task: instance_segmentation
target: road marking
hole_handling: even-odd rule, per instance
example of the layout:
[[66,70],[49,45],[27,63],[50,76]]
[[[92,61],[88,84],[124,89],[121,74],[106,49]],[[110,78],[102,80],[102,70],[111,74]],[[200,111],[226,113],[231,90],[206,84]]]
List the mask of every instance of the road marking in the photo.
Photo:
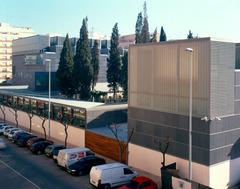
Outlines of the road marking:
[[34,186],[39,189],[42,189],[40,187],[31,181],[20,173],[6,163],[4,161],[0,160],[0,162],[10,169],[18,175],[26,180]]

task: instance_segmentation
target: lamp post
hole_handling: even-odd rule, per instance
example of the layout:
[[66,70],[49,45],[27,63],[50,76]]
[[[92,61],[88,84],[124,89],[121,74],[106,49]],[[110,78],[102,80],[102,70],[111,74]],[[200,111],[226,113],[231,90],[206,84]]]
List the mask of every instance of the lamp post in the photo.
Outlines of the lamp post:
[[51,59],[45,59],[45,62],[48,62],[48,66],[49,80],[49,84],[48,82],[49,86],[48,101],[48,106],[49,104],[48,109],[48,137],[50,140],[50,125],[51,117],[50,119],[51,111]]
[[[49,100],[48,106],[49,104],[48,111],[48,136],[50,140],[50,126],[51,116],[50,118],[51,114],[51,67],[52,59],[48,58],[47,58],[45,60],[45,62],[48,62],[48,66],[49,78],[49,89],[48,102]],[[44,52],[45,55],[47,55],[46,57],[50,57],[55,58],[56,54],[55,52]],[[46,69],[47,71],[47,66]]]
[[192,71],[193,65],[192,66],[193,62],[193,49],[191,48],[186,48],[185,50],[190,53],[191,56],[190,61],[190,76],[189,97],[189,179],[191,182],[192,178],[192,75],[193,75]]

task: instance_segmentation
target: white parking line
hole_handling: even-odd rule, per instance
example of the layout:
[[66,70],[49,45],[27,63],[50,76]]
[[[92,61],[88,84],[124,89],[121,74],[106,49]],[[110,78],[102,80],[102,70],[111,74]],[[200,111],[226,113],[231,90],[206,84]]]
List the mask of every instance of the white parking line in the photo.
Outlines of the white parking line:
[[26,180],[38,189],[42,189],[40,187],[31,181],[20,173],[10,166],[3,161],[1,159],[0,162],[10,169],[18,175]]

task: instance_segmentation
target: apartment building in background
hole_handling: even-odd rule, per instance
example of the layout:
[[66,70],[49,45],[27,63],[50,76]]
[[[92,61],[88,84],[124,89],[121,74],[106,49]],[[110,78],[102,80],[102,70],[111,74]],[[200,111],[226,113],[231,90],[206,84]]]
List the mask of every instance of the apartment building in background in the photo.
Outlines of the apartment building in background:
[[229,42],[224,42],[208,38],[198,38],[200,39],[170,41],[159,43],[134,45],[129,47],[129,90],[128,125],[129,133],[134,127],[134,134],[129,145],[129,154],[128,158],[130,166],[136,167],[156,175],[160,175],[162,156],[159,150],[159,146],[155,143],[156,139],[160,140],[163,144],[168,136],[170,139],[170,144],[166,156],[166,164],[176,162],[180,177],[188,178],[189,162],[189,90],[191,53],[186,51],[186,48],[193,48],[193,103],[192,108],[193,112],[192,125],[192,158],[193,180],[202,184],[219,189],[224,189],[234,185],[240,182],[239,170],[240,158],[240,80],[240,71],[235,69],[236,59],[239,55],[237,49],[239,45]]
[[34,35],[34,31],[29,27],[21,27],[13,26],[9,24],[5,23],[0,23],[0,83],[2,83],[2,82],[12,78],[12,41],[16,39],[30,36]]

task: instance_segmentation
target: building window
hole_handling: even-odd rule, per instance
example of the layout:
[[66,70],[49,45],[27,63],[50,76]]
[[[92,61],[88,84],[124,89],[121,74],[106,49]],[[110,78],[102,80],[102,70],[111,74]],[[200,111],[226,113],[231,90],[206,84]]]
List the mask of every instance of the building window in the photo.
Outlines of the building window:
[[7,68],[2,68],[2,72],[7,72]]

